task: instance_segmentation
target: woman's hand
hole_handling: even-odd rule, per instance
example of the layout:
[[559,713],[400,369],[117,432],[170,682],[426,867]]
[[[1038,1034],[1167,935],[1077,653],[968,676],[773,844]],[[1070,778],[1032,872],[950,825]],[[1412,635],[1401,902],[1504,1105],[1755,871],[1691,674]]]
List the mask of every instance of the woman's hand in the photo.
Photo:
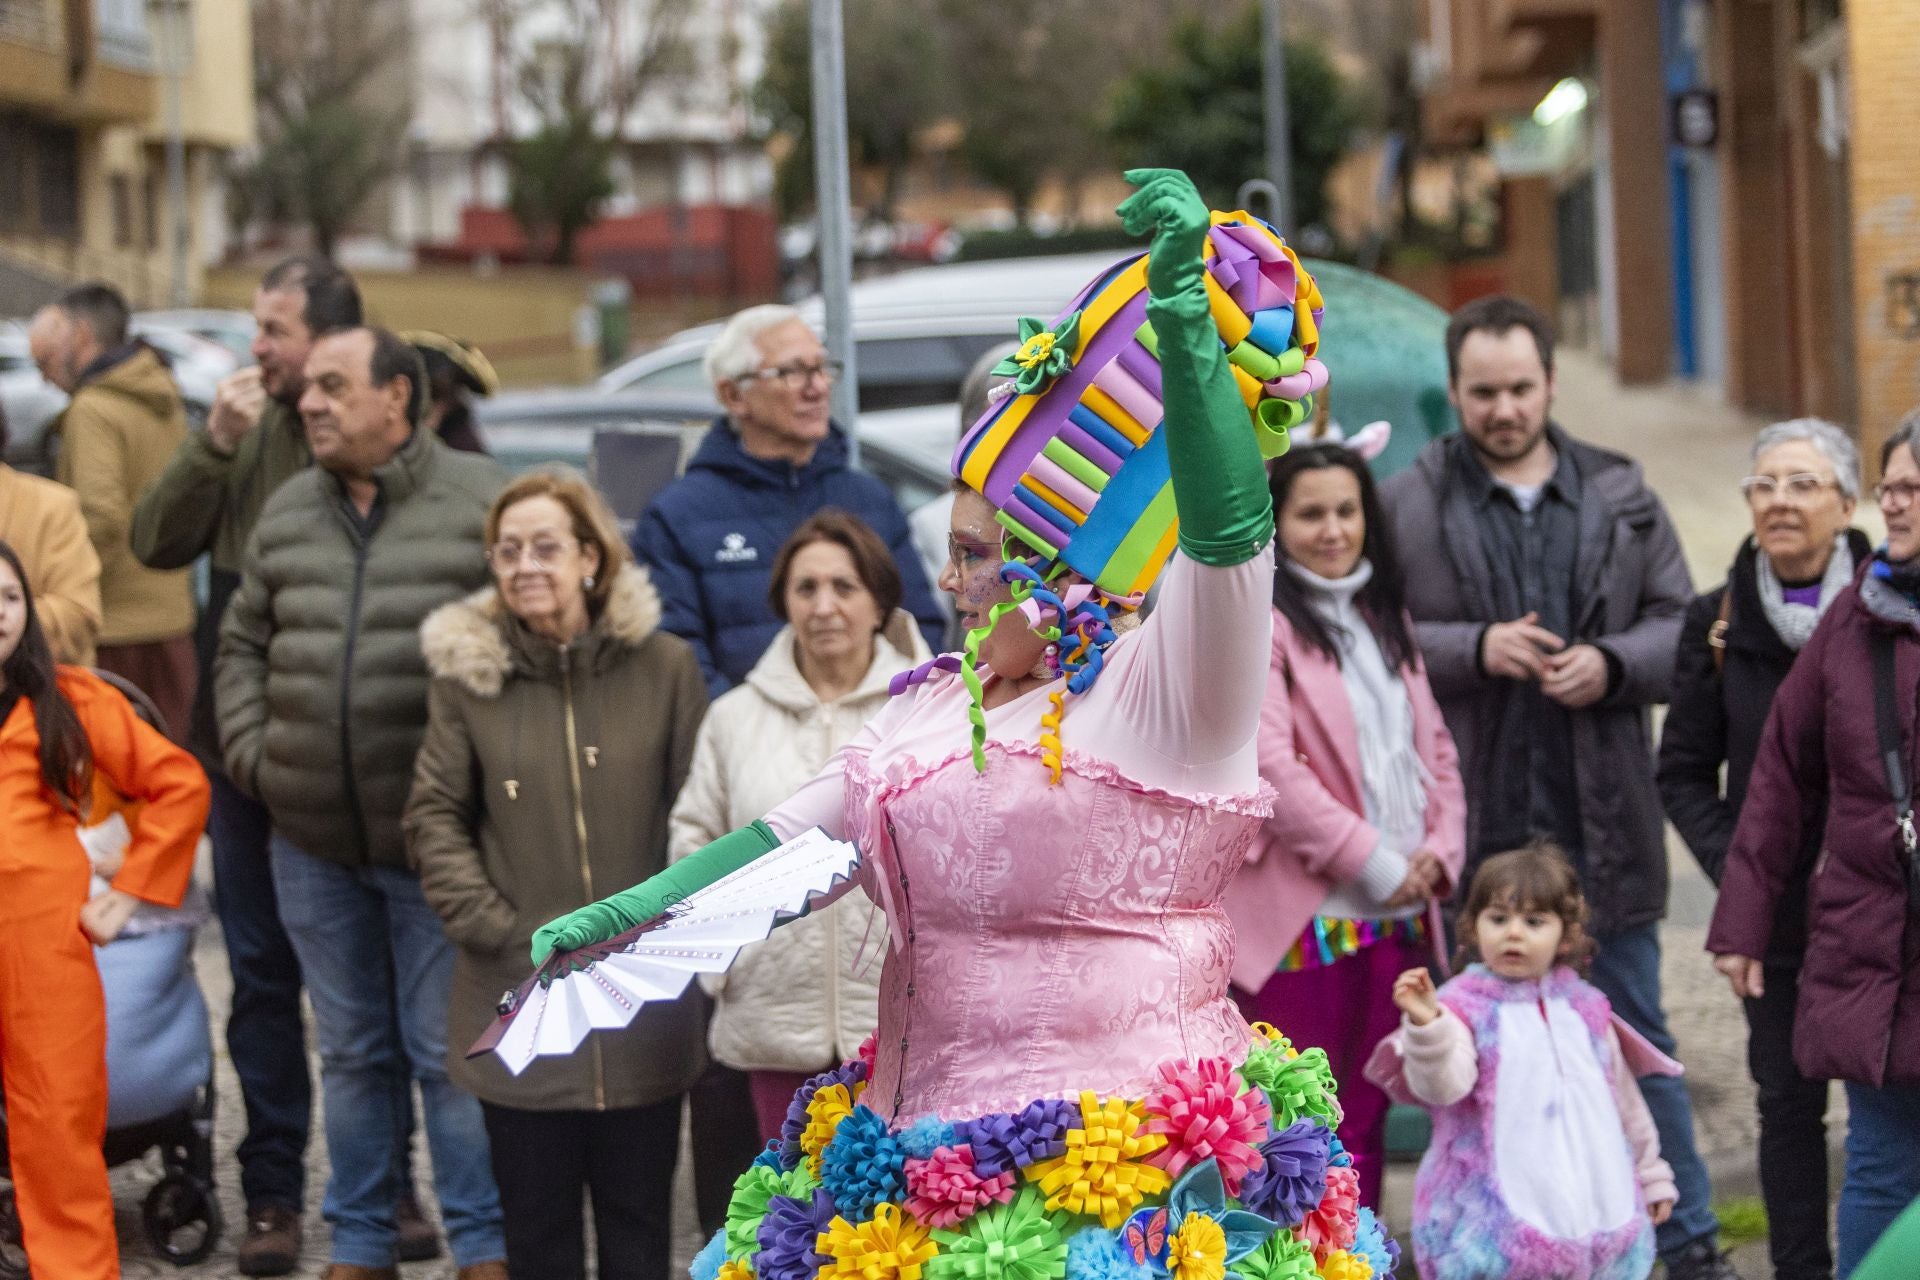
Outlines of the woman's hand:
[[1672,1198],[1655,1202],[1647,1206],[1647,1211],[1652,1223],[1656,1227],[1665,1223],[1671,1216],[1674,1205]]
[[104,945],[116,939],[140,905],[140,900],[132,895],[116,889],[110,888],[83,904],[79,918],[82,929],[95,945]]
[[1420,849],[1411,856],[1406,874],[1400,886],[1382,905],[1391,910],[1423,903],[1436,896],[1439,888],[1445,882],[1446,872],[1438,857],[1428,850]]
[[1427,1026],[1440,1016],[1441,1011],[1430,973],[1424,966],[1405,970],[1396,980],[1391,991],[1393,1002],[1414,1026]]
[[1763,963],[1759,960],[1735,954],[1717,955],[1713,961],[1715,969],[1728,978],[1733,993],[1740,998],[1760,998],[1764,993]]
[[1148,270],[1149,291],[1156,297],[1169,297],[1190,282],[1198,281],[1211,214],[1190,178],[1180,170],[1147,168],[1126,171],[1124,178],[1139,189],[1119,205],[1116,211],[1129,235],[1153,234]]

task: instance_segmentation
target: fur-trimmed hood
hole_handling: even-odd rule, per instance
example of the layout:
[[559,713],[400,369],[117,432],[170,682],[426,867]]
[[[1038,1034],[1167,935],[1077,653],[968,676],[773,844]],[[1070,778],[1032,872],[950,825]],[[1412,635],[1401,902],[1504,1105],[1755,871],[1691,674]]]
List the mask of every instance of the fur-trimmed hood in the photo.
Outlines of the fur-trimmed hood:
[[[426,618],[420,630],[422,648],[430,674],[437,678],[452,678],[476,696],[491,698],[499,695],[510,673],[538,678],[557,668],[558,648],[534,635],[508,612],[495,586],[489,585],[463,600],[440,607]],[[660,599],[644,566],[628,565],[620,570],[598,619],[569,648],[585,661],[602,662],[618,650],[637,648],[658,629],[662,611]]]

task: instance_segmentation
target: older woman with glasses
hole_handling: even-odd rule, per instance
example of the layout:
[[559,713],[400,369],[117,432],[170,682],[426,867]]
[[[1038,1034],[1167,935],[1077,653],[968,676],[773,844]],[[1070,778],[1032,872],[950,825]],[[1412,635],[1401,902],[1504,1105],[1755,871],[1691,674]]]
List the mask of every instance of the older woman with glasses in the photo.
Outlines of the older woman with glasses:
[[[1674,693],[1660,748],[1658,779],[1667,813],[1709,877],[1718,884],[1773,697],[1816,626],[1872,552],[1864,535],[1848,528],[1860,490],[1858,451],[1841,428],[1817,419],[1798,419],[1766,427],[1752,447],[1752,474],[1741,481],[1754,521],[1723,584],[1693,600],[1679,646]],[[1791,883],[1784,887],[1767,955],[1764,995],[1746,1000],[1749,1067],[1759,1091],[1759,1159],[1774,1272],[1785,1280],[1824,1280],[1831,1275],[1824,1117],[1828,1083],[1801,1075],[1793,1060],[1792,1038],[1797,979],[1805,948],[1806,880],[1822,834],[1818,821],[1808,824]]]
[[484,1028],[501,991],[519,982],[531,933],[543,921],[665,867],[670,806],[685,780],[707,700],[698,664],[686,642],[659,629],[661,604],[645,570],[631,565],[614,516],[581,476],[559,469],[523,475],[500,493],[485,523],[494,585],[430,615],[421,632],[431,675],[429,720],[404,821],[424,892],[458,950],[448,1016],[449,1075],[481,1099],[504,1214],[509,1271],[520,1280],[577,1280],[585,1275],[582,1192],[591,1193],[600,1277],[657,1280],[668,1274],[670,1194],[682,1096],[706,1065],[698,997],[647,1008],[627,1031],[599,1038],[580,1056],[543,1061],[513,1077],[492,1057],[468,1060],[464,1050]]
[[[1669,788],[1669,811],[1722,884],[1707,944],[1754,1022],[1754,1063],[1762,1088],[1761,1172],[1775,1234],[1786,1228],[1802,1252],[1783,1258],[1776,1243],[1777,1276],[1825,1275],[1823,1086],[1799,1081],[1844,1080],[1849,1104],[1845,1176],[1839,1200],[1837,1270],[1845,1278],[1920,1188],[1920,953],[1913,945],[1920,908],[1920,862],[1911,817],[1916,687],[1920,682],[1920,413],[1913,414],[1885,444],[1877,495],[1889,529],[1886,543],[1868,558],[1841,532],[1851,501],[1835,502],[1826,485],[1850,500],[1854,466],[1838,432],[1823,425],[1773,446],[1786,468],[1755,467],[1777,490],[1767,506],[1754,486],[1760,551],[1744,591],[1738,563],[1724,636],[1723,696],[1698,693],[1702,663],[1683,648],[1680,661],[1696,668],[1674,700],[1666,751],[1679,776],[1697,774],[1704,754],[1687,748],[1680,717],[1703,721],[1725,738],[1731,800],[1718,814],[1686,796],[1698,783]],[[1752,624],[1741,619],[1756,595],[1767,625],[1788,648],[1811,631],[1776,691],[1761,682]],[[1819,599],[1796,606],[1795,583],[1805,589],[1819,573]],[[1809,545],[1822,536],[1834,545],[1823,565]],[[1867,560],[1849,583],[1841,558]],[[1796,519],[1808,529],[1799,540],[1785,535]],[[1809,553],[1796,561],[1781,554],[1804,545]],[[1708,636],[1696,624],[1687,634],[1701,644]],[[1795,608],[1824,614],[1818,625]]]

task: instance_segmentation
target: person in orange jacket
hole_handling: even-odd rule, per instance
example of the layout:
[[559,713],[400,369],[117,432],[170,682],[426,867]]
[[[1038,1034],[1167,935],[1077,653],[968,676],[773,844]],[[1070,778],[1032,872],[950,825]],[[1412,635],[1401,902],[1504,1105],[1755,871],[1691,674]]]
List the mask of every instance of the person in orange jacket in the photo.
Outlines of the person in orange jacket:
[[[119,1271],[113,1207],[103,1152],[108,1101],[105,1004],[91,945],[113,940],[141,901],[173,907],[184,897],[209,803],[209,784],[196,760],[141,720],[121,693],[85,669],[55,665],[18,555],[0,541],[0,826],[8,835],[0,844],[0,1091],[4,1096],[12,1177],[25,1247],[35,1274],[69,1280],[114,1280]],[[90,866],[76,831],[87,814],[95,769],[122,795],[143,805],[137,827],[109,889],[89,899]]]

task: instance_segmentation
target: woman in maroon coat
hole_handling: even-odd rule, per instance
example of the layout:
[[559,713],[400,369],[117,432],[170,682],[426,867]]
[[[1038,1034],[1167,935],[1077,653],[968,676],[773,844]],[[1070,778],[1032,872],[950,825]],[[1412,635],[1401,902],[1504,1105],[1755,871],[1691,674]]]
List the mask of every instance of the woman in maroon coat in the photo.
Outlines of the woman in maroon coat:
[[1876,491],[1888,528],[1888,542],[1831,608],[1780,687],[1760,745],[1728,859],[1707,945],[1738,996],[1759,997],[1780,901],[1802,869],[1804,824],[1826,806],[1825,840],[1808,882],[1807,945],[1794,1030],[1795,1059],[1806,1077],[1843,1079],[1849,1102],[1846,1169],[1838,1216],[1838,1271],[1846,1278],[1880,1234],[1920,1191],[1920,856],[1905,848],[1876,732],[1875,647],[1883,638],[1893,643],[1895,705],[1909,790],[1920,749],[1920,417],[1910,415],[1882,449],[1882,482]]

